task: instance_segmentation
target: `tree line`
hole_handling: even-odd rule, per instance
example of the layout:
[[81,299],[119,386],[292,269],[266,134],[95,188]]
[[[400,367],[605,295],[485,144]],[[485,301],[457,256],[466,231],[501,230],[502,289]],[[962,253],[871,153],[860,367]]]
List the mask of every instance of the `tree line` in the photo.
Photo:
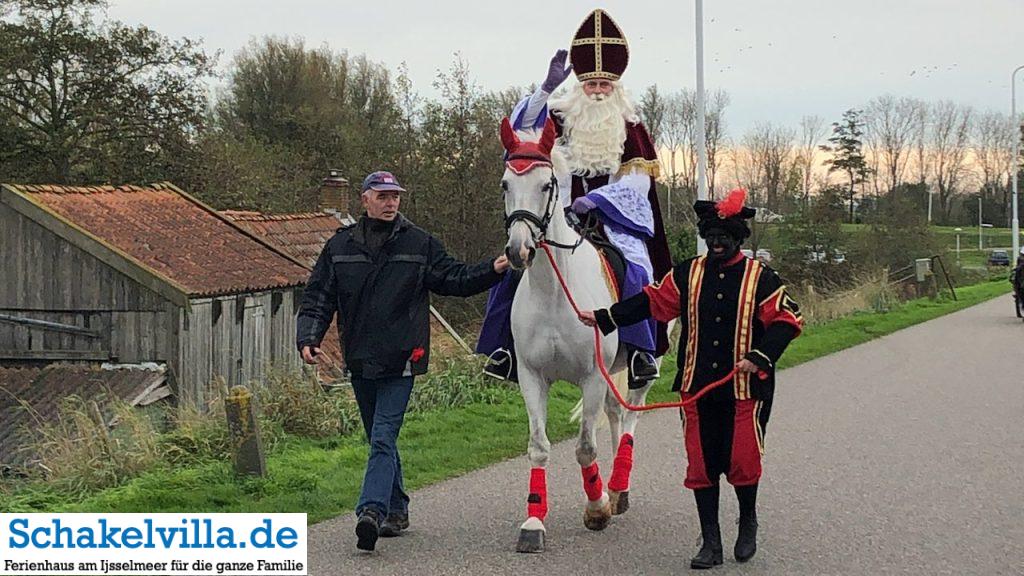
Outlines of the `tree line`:
[[[282,212],[316,210],[319,182],[333,168],[356,184],[370,171],[389,167],[409,189],[402,208],[417,222],[436,232],[455,252],[469,258],[486,256],[505,241],[498,183],[502,169],[497,125],[530,86],[487,92],[474,82],[465,61],[459,56],[433,80],[434,98],[418,93],[403,65],[394,71],[365,57],[308,45],[300,38],[256,38],[234,55],[215,95],[206,88],[217,75],[214,60],[195,39],[172,40],[145,26],[134,27],[106,19],[104,0],[9,0],[0,4],[0,165],[0,180],[64,183],[112,183],[173,180],[216,207]],[[998,112],[982,112],[951,102],[880,96],[832,122],[807,115],[796,128],[762,121],[738,138],[730,138],[726,115],[730,101],[725,90],[706,95],[707,182],[713,198],[738,185],[749,189],[753,203],[770,213],[789,214],[809,206],[811,198],[827,193],[844,199],[845,219],[860,220],[878,208],[880,197],[899,196],[923,211],[931,200],[932,222],[952,225],[977,221],[977,198],[981,197],[986,220],[1001,225],[1008,223],[1013,139],[1021,137],[1012,118]],[[690,89],[667,95],[651,85],[637,97],[639,113],[661,149],[663,205],[671,227],[689,239],[696,186],[696,93]],[[357,195],[352,193],[350,211],[358,210]]]

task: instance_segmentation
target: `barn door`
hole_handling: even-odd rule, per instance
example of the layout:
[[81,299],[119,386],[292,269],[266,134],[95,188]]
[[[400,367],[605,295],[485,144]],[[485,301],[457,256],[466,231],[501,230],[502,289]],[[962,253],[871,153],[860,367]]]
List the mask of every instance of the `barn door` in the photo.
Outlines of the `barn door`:
[[266,311],[262,298],[246,296],[244,306],[242,333],[242,358],[241,383],[246,385],[262,383],[264,367],[266,363],[266,324],[265,317]]

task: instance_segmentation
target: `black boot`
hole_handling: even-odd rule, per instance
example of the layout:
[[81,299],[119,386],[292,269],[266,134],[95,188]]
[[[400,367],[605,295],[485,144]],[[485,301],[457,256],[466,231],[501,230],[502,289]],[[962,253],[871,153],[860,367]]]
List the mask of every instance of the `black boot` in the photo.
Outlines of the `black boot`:
[[659,371],[657,363],[654,357],[650,352],[630,347],[628,350],[629,388],[634,389],[642,387],[652,380],[657,379],[659,375]]
[[513,348],[499,348],[490,354],[483,369],[484,374],[503,380],[514,382],[518,382],[517,371],[517,362]]
[[718,515],[719,488],[717,485],[713,487],[695,490],[694,493],[697,504],[701,527],[702,544],[700,550],[691,560],[690,569],[709,569],[723,563],[723,552]]
[[395,513],[389,514],[380,526],[379,536],[389,538],[399,536],[402,532],[410,526],[408,512],[405,513]]
[[368,551],[373,551],[379,535],[381,520],[381,515],[375,508],[366,508],[360,514],[355,528],[355,532],[357,536],[357,549]]
[[756,504],[757,484],[750,486],[739,486],[735,488],[740,507],[740,514],[738,524],[738,535],[734,549],[734,555],[737,561],[745,562],[751,559],[756,553],[756,537],[758,524],[756,514]]

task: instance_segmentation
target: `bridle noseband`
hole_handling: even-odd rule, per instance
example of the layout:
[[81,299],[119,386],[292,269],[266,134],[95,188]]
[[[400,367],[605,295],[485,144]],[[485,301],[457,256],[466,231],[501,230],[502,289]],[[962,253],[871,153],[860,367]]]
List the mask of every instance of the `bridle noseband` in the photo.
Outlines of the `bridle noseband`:
[[551,175],[548,188],[548,195],[543,216],[539,217],[534,213],[527,210],[516,210],[505,216],[505,228],[507,233],[514,223],[524,221],[533,224],[539,233],[539,238],[534,238],[535,242],[575,251],[583,241],[582,233],[579,240],[573,246],[546,239],[547,228],[551,221],[557,200],[559,196],[559,184],[553,168],[550,164],[550,159],[542,156],[524,155],[510,155],[506,161],[521,159],[530,160],[547,164],[551,170]]
[[[549,224],[553,215],[553,205],[554,201],[558,196],[558,182],[552,166],[548,189],[548,197],[545,203],[545,210],[543,216],[539,217],[533,212],[526,210],[516,210],[505,216],[505,225],[506,233],[510,229],[513,224],[519,221],[525,221],[534,224],[538,229],[542,239],[545,235]],[[545,161],[547,159],[519,156],[514,156],[509,159],[534,159],[540,161]]]

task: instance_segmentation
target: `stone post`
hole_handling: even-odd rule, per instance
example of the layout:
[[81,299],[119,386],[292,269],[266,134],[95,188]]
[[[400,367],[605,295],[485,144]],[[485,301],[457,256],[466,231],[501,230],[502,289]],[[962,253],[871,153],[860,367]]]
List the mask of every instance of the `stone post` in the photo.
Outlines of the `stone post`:
[[229,431],[232,445],[235,470],[237,474],[242,475],[267,476],[265,456],[256,418],[256,412],[251,392],[244,386],[233,386],[225,399],[225,407]]

